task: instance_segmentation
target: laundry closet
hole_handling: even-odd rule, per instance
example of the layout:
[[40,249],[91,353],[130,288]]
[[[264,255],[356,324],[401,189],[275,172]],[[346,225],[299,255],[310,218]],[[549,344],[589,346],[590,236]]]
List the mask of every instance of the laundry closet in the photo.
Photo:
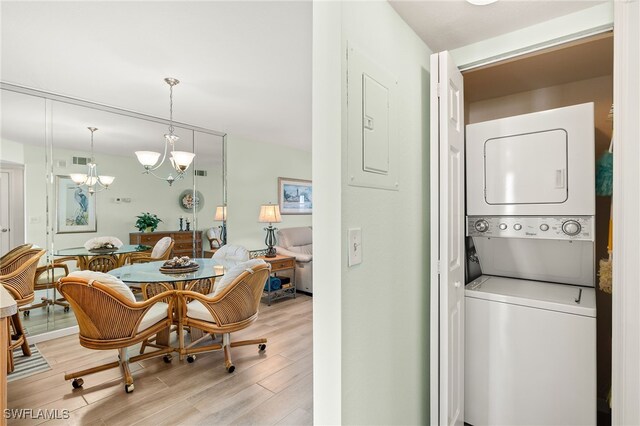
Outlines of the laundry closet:
[[[607,32],[461,72],[464,83],[454,81],[440,62],[440,94],[440,120],[444,114],[449,122],[440,121],[439,138],[449,138],[448,147],[439,146],[440,192],[448,192],[448,201],[440,198],[440,240],[447,234],[448,268],[443,277],[452,284],[447,292],[449,396],[448,417],[472,424],[553,424],[557,422],[596,424],[598,409],[607,411],[606,399],[611,385],[611,296],[599,289],[599,260],[609,258],[608,245],[611,196],[595,196],[596,162],[612,148],[613,108],[613,33]],[[460,101],[464,107],[464,126],[460,126],[454,115]],[[451,178],[464,164],[464,186]],[[462,99],[455,99],[461,85],[464,89]],[[465,206],[464,214],[455,210],[460,203]],[[455,230],[463,217],[463,228]],[[457,249],[465,260],[457,259]],[[458,148],[464,136],[464,149]]]

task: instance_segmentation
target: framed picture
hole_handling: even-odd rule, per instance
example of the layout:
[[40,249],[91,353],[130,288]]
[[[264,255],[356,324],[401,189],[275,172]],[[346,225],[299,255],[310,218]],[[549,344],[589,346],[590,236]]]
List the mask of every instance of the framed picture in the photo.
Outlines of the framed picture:
[[69,176],[58,175],[56,178],[56,198],[57,204],[56,213],[57,217],[56,222],[57,226],[56,233],[60,234],[67,233],[85,233],[97,231],[96,210],[96,195],[90,195],[85,186],[79,186],[73,182]]
[[312,186],[312,182],[308,180],[295,179],[278,177],[278,186],[279,190],[278,194],[279,206],[281,214],[311,214],[313,202]]

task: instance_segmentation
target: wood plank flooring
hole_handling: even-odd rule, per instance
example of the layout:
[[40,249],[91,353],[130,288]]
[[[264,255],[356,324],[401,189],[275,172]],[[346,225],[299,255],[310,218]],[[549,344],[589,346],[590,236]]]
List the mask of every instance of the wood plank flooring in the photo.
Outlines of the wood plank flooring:
[[[267,337],[267,351],[261,356],[255,346],[232,348],[232,359],[237,369],[231,375],[224,369],[224,359],[222,351],[198,354],[195,363],[180,362],[176,354],[171,364],[165,364],[160,357],[142,361],[131,365],[136,390],[130,394],[125,394],[120,369],[112,369],[84,377],[84,388],[76,390],[63,378],[65,371],[75,371],[117,359],[117,351],[96,351],[83,348],[79,345],[77,334],[38,344],[40,350],[53,369],[10,383],[8,389],[8,408],[47,409],[65,409],[70,411],[70,419],[46,421],[42,419],[9,421],[9,424],[24,424],[161,425],[231,424],[252,425],[312,425],[312,297],[299,294],[297,298],[274,302],[270,308],[262,303],[258,321],[252,326],[231,336],[236,339]],[[137,353],[137,348],[131,350],[131,354]]]

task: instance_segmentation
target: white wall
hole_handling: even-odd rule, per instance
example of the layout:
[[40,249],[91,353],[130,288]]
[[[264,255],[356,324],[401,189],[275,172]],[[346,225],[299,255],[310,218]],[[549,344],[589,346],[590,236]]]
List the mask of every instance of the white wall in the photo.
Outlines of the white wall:
[[22,144],[11,141],[7,139],[0,141],[0,160],[18,164],[24,164],[24,152]]
[[[346,82],[346,42],[353,43],[372,61],[398,78],[398,134],[389,147],[398,154],[399,172],[399,192],[349,186],[347,163],[347,120],[346,87],[343,86],[340,106],[331,96],[314,97],[314,111],[340,109],[342,130],[340,159],[324,163],[314,160],[314,176],[319,192],[331,190],[332,174],[341,173],[341,202],[334,205],[315,205],[325,219],[339,209],[341,220],[341,281],[321,283],[328,291],[341,294],[341,365],[336,367],[341,370],[341,422],[347,424],[428,424],[428,258],[428,218],[429,56],[431,51],[401,19],[387,2],[342,2],[340,12],[314,14],[314,27],[332,26],[340,19],[342,30],[342,47],[337,53],[331,38],[314,37],[314,73],[333,73],[335,68],[327,69],[327,63],[334,64],[336,54],[342,55],[341,80]],[[363,263],[349,269],[346,260],[346,231],[353,227],[362,227]],[[314,241],[314,271],[336,268],[336,264],[328,264],[330,243],[320,246]],[[314,131],[314,156],[336,155],[334,142],[320,139],[325,135]],[[336,116],[314,114],[313,128],[335,125]],[[328,395],[316,395],[314,411],[330,406],[332,398]],[[315,345],[316,360],[332,354],[336,347]],[[313,332],[326,337],[323,321],[315,321]],[[335,80],[327,78],[325,91],[335,90]],[[316,241],[320,232],[316,227],[314,237]],[[315,51],[325,52],[324,59]]]
[[[266,234],[264,228],[269,225],[258,222],[260,205],[270,203],[278,204],[278,177],[282,177],[311,180],[311,152],[286,147],[267,143],[246,140],[229,135],[227,139],[227,183],[228,193],[227,230],[229,243],[241,245],[250,250],[256,250],[266,248],[264,241]],[[282,215],[282,222],[273,225],[278,228],[285,228],[301,226],[312,226],[312,215]]]

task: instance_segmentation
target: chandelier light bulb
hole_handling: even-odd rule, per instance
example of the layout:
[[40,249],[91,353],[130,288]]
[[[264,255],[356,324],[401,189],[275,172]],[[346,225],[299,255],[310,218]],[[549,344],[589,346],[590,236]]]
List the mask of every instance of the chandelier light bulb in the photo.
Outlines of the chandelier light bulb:
[[145,168],[149,168],[154,166],[158,161],[161,154],[157,152],[147,151],[136,151],[135,154],[138,160]]

